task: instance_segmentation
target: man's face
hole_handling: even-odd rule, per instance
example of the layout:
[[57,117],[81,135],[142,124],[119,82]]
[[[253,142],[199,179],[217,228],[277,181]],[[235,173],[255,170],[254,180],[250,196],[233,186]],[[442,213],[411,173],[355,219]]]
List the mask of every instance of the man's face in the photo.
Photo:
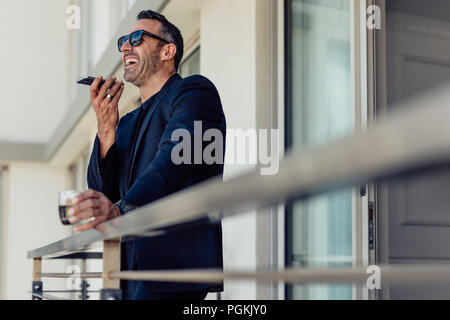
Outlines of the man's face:
[[[124,80],[130,82],[139,87],[145,84],[146,80],[160,69],[161,63],[160,57],[161,45],[159,41],[150,37],[143,35],[142,41],[140,45],[136,47],[131,46],[130,42],[128,41],[122,46],[122,58],[125,68]],[[138,30],[144,30],[156,35],[160,36],[159,31],[161,27],[160,21],[145,19],[136,21],[129,30],[128,34]]]

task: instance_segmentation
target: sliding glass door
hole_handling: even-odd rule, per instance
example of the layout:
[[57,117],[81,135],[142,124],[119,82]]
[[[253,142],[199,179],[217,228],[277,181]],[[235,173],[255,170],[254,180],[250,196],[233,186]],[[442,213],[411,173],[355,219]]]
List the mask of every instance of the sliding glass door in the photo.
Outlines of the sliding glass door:
[[[286,108],[287,148],[297,150],[318,146],[338,137],[349,134],[354,131],[354,110],[352,101],[351,68],[351,17],[350,0],[286,0],[287,54],[286,69],[287,79]],[[352,266],[352,189],[347,189],[315,197],[302,201],[295,201],[287,204],[287,264],[292,266],[311,267]],[[352,299],[352,285],[320,285],[312,284],[292,286],[288,288],[287,297],[293,299]]]

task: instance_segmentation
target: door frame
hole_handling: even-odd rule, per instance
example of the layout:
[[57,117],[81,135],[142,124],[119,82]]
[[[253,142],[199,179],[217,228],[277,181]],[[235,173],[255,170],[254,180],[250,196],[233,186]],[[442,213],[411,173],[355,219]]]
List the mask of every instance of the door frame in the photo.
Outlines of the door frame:
[[[351,20],[351,67],[353,99],[355,133],[365,132],[370,126],[371,113],[370,108],[371,102],[370,87],[372,55],[370,43],[372,38],[371,36],[373,31],[367,27],[367,8],[372,5],[374,0],[350,0]],[[370,262],[370,252],[368,243],[369,239],[369,203],[373,188],[372,184],[368,184],[353,188],[352,221],[352,239],[353,267],[359,267],[368,266]],[[360,300],[366,300],[372,298],[369,291],[364,283],[353,285],[353,299]]]
[[[368,30],[367,52],[368,62],[367,60],[368,72],[367,76],[368,82],[368,89],[367,122],[369,127],[375,126],[378,120],[387,117],[387,68],[386,45],[386,0],[367,0],[369,5],[375,5],[380,9],[381,19],[381,29]],[[372,220],[373,244],[373,248],[369,249],[368,256],[368,261],[370,265],[388,264],[389,259],[388,232],[388,215],[387,206],[388,186],[386,182],[368,184],[368,203],[372,204],[373,212]],[[389,300],[389,285],[385,282],[381,290],[368,290],[369,299],[374,300]]]

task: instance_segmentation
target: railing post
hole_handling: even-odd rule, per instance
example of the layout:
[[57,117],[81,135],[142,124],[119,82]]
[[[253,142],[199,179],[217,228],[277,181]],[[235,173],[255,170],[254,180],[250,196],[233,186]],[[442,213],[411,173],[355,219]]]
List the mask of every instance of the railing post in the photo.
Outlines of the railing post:
[[120,272],[120,239],[113,239],[104,241],[103,252],[103,288],[101,291],[100,296],[101,300],[121,300],[122,296],[120,286],[120,279],[110,279],[110,272]]
[[[42,272],[42,259],[40,258],[37,258],[33,259],[33,265],[32,286],[32,300],[42,300],[41,295],[42,297],[43,291],[43,283],[39,274]],[[35,296],[35,294],[37,294],[40,296]]]
[[[89,299],[88,290],[89,285],[86,279],[83,279],[81,283],[81,294],[80,296],[81,300],[87,300]],[[82,262],[81,272],[84,273],[87,271],[86,266],[86,259],[83,258],[81,264]]]

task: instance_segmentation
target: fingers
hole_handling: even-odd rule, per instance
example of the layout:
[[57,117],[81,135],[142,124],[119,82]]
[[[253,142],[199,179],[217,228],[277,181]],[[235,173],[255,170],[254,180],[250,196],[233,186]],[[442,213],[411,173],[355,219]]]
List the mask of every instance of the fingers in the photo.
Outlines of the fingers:
[[100,209],[98,208],[88,208],[90,209],[86,209],[83,211],[79,212],[75,215],[70,217],[69,222],[72,224],[74,224],[80,221],[94,217],[99,216],[100,214]]
[[98,94],[98,97],[100,97],[100,99],[104,99],[105,98],[107,94],[107,90],[111,88],[116,81],[116,78],[114,77],[110,78],[109,78],[101,88]]
[[102,217],[97,217],[92,220],[84,224],[78,225],[79,226],[75,227],[75,231],[78,232],[85,231],[91,229],[104,222],[106,219]]
[[70,209],[68,213],[69,217],[79,213],[88,209],[97,208],[101,207],[102,203],[101,199],[95,198],[90,198],[80,202],[79,202]]
[[[98,83],[101,78],[95,79],[91,89],[91,103],[96,114],[99,130],[112,132],[116,129],[119,119],[118,106],[119,100],[124,90],[124,85],[123,81],[116,81],[116,77],[113,77],[108,79],[100,89],[98,87]],[[108,93],[110,97],[107,96]]]
[[104,195],[103,194],[94,190],[90,189],[88,190],[80,193],[76,196],[74,200],[74,204],[77,204],[87,199],[92,198],[100,198]]
[[100,88],[99,87],[100,84],[103,79],[103,77],[97,77],[91,85],[90,90],[91,101],[97,98],[98,94]]
[[118,90],[118,92],[113,95],[113,97],[112,101],[113,105],[118,105],[118,102],[124,90],[124,85],[123,82]]
[[115,97],[118,92],[122,86],[123,84],[123,82],[122,81],[118,81],[118,83],[117,81],[111,89],[110,88],[109,95],[112,95],[110,96]]
[[92,218],[92,219],[85,223],[76,227],[76,231],[84,231],[93,228],[99,224],[116,217],[120,215],[119,209],[103,194],[91,189],[77,195],[74,200],[74,206],[69,210],[68,214],[70,223],[73,224]]
[[103,204],[102,198],[102,194],[99,193],[93,190],[89,190],[77,196],[74,202],[75,205],[69,210],[68,215],[70,223],[73,224],[78,222],[101,214],[101,208]]

